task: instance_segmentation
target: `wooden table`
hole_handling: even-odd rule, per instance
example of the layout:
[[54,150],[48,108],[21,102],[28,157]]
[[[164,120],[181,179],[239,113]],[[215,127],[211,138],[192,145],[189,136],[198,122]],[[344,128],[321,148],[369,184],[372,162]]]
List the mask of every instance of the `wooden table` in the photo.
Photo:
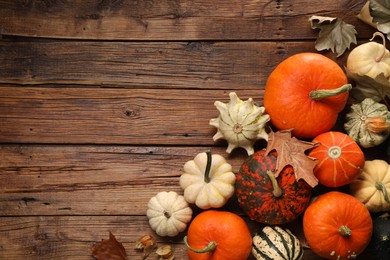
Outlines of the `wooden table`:
[[[96,242],[107,239],[110,231],[125,246],[129,259],[141,259],[141,253],[134,249],[135,241],[143,235],[152,234],[159,242],[173,245],[177,259],[188,259],[182,240],[184,234],[174,238],[160,238],[151,231],[145,214],[149,199],[160,191],[174,191],[182,193],[178,183],[184,163],[207,149],[224,155],[237,171],[246,155],[242,149],[237,149],[231,155],[225,154],[226,142],[213,142],[216,129],[209,125],[209,119],[219,116],[213,101],[228,102],[228,93],[235,91],[241,99],[253,98],[261,105],[266,78],[279,62],[296,53],[308,51],[316,52],[314,45],[318,32],[309,26],[308,18],[313,15],[340,17],[357,28],[359,41],[366,41],[375,30],[355,17],[365,2],[361,0],[291,1],[247,0],[158,0],[81,0],[67,1],[45,0],[1,0],[0,6],[0,259],[93,259],[90,249]],[[223,209],[235,212],[247,220],[253,232],[260,227],[244,216],[233,197]],[[323,54],[337,61],[340,65],[345,64],[346,54],[339,58],[324,50]],[[305,259],[318,259],[310,250],[306,250]]]

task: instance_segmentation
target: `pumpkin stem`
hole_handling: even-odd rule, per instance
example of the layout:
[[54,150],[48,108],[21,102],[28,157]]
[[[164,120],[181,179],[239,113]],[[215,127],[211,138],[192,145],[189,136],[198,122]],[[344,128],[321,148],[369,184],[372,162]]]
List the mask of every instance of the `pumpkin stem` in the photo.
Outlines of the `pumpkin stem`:
[[350,84],[346,84],[336,89],[326,89],[314,90],[310,91],[309,95],[310,99],[318,101],[324,98],[335,96],[351,90],[352,89],[352,85]]
[[282,195],[282,191],[278,184],[278,183],[274,175],[271,171],[268,171],[266,172],[271,181],[273,188],[273,195],[276,197],[280,197]]
[[188,249],[196,253],[208,253],[214,251],[216,249],[217,245],[216,241],[211,241],[205,248],[201,249],[194,249],[188,244],[188,240],[186,235],[183,239],[185,244]]
[[207,151],[206,153],[207,157],[206,169],[205,170],[204,177],[204,181],[207,183],[211,182],[210,181],[210,175],[209,177],[212,161],[212,156],[211,151]]
[[388,194],[386,186],[381,182],[376,182],[375,185],[376,189],[382,192],[384,196],[385,201],[390,204],[390,201],[389,194]]
[[338,231],[339,233],[340,234],[345,237],[347,237],[351,236],[352,232],[352,230],[348,227],[346,225],[342,225],[342,227],[341,225]]
[[370,40],[371,42],[376,36],[380,36],[382,39],[382,43],[383,41],[382,46],[383,46],[382,51],[379,56],[378,55],[375,59],[376,62],[380,62],[383,58],[385,56],[386,50],[386,40],[384,36],[381,32],[375,32]]

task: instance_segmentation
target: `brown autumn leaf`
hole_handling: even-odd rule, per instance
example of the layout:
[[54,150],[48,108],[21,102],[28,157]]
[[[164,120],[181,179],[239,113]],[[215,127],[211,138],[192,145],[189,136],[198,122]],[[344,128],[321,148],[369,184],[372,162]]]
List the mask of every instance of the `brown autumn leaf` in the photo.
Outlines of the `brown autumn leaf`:
[[107,240],[102,239],[102,241],[97,243],[91,248],[92,254],[96,259],[101,260],[128,260],[124,246],[119,242],[116,239],[114,235],[110,232],[109,235],[109,239]]
[[290,165],[293,167],[296,179],[297,180],[302,179],[308,183],[311,187],[315,187],[318,183],[318,179],[314,176],[313,170],[317,162],[315,158],[310,157],[305,154],[306,149],[307,150],[315,147],[320,144],[315,143],[302,141],[291,135],[292,129],[288,130],[283,130],[275,132],[271,131],[269,137],[268,144],[266,150],[266,155],[273,150],[276,150],[277,154],[276,170],[274,173],[277,178],[278,176],[285,166]]

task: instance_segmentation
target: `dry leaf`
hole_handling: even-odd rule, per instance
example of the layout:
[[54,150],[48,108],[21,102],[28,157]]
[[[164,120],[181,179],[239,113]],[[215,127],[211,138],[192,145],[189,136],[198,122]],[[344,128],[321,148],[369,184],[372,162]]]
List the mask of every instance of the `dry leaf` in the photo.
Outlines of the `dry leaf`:
[[382,1],[374,1],[370,0],[372,1],[367,1],[357,16],[359,19],[376,29],[385,34],[387,34],[387,37],[390,41],[390,22],[389,18],[390,6],[390,1],[387,0],[387,4],[383,4],[379,3]]
[[128,260],[124,246],[119,242],[116,239],[114,235],[110,232],[109,235],[109,239],[107,240],[103,240],[102,238],[102,241],[97,243],[91,248],[92,254],[96,259],[101,260]]
[[354,99],[356,103],[357,102],[362,102],[366,98],[371,98],[379,103],[387,99],[386,98],[390,97],[390,81],[385,77],[383,73],[379,74],[375,79],[364,75],[362,76],[352,72],[346,68],[346,73],[349,79],[353,81],[355,85],[350,92],[350,97]]
[[373,18],[373,22],[380,24],[390,23],[390,0],[371,0],[369,1],[370,13]]
[[357,44],[356,36],[357,32],[354,26],[350,24],[345,23],[342,19],[330,17],[318,16],[311,16],[309,19],[312,29],[320,29],[319,35],[316,41],[315,47],[317,51],[327,50],[331,50],[332,52],[337,54],[337,57],[341,56],[347,49],[349,49],[352,43]]
[[276,150],[277,154],[276,170],[274,173],[277,178],[278,176],[285,166],[290,165],[293,167],[296,179],[297,180],[302,179],[308,183],[311,187],[315,187],[318,183],[318,179],[314,176],[313,170],[317,162],[315,158],[310,157],[305,154],[306,150],[313,148],[319,145],[318,143],[307,142],[299,140],[295,137],[292,137],[291,133],[292,129],[275,132],[271,131],[269,134],[269,138],[268,143],[266,150],[266,155],[273,150]]

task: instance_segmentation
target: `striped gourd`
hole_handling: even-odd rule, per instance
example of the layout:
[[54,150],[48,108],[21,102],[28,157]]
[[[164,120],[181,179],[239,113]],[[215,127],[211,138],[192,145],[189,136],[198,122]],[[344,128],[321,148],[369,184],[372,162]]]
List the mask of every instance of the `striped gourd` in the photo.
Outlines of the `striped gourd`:
[[252,253],[257,260],[295,260],[302,259],[303,253],[303,249],[297,237],[292,234],[290,230],[287,229],[285,230],[280,227],[276,226],[267,226],[262,229],[262,231],[254,235],[253,242]]

